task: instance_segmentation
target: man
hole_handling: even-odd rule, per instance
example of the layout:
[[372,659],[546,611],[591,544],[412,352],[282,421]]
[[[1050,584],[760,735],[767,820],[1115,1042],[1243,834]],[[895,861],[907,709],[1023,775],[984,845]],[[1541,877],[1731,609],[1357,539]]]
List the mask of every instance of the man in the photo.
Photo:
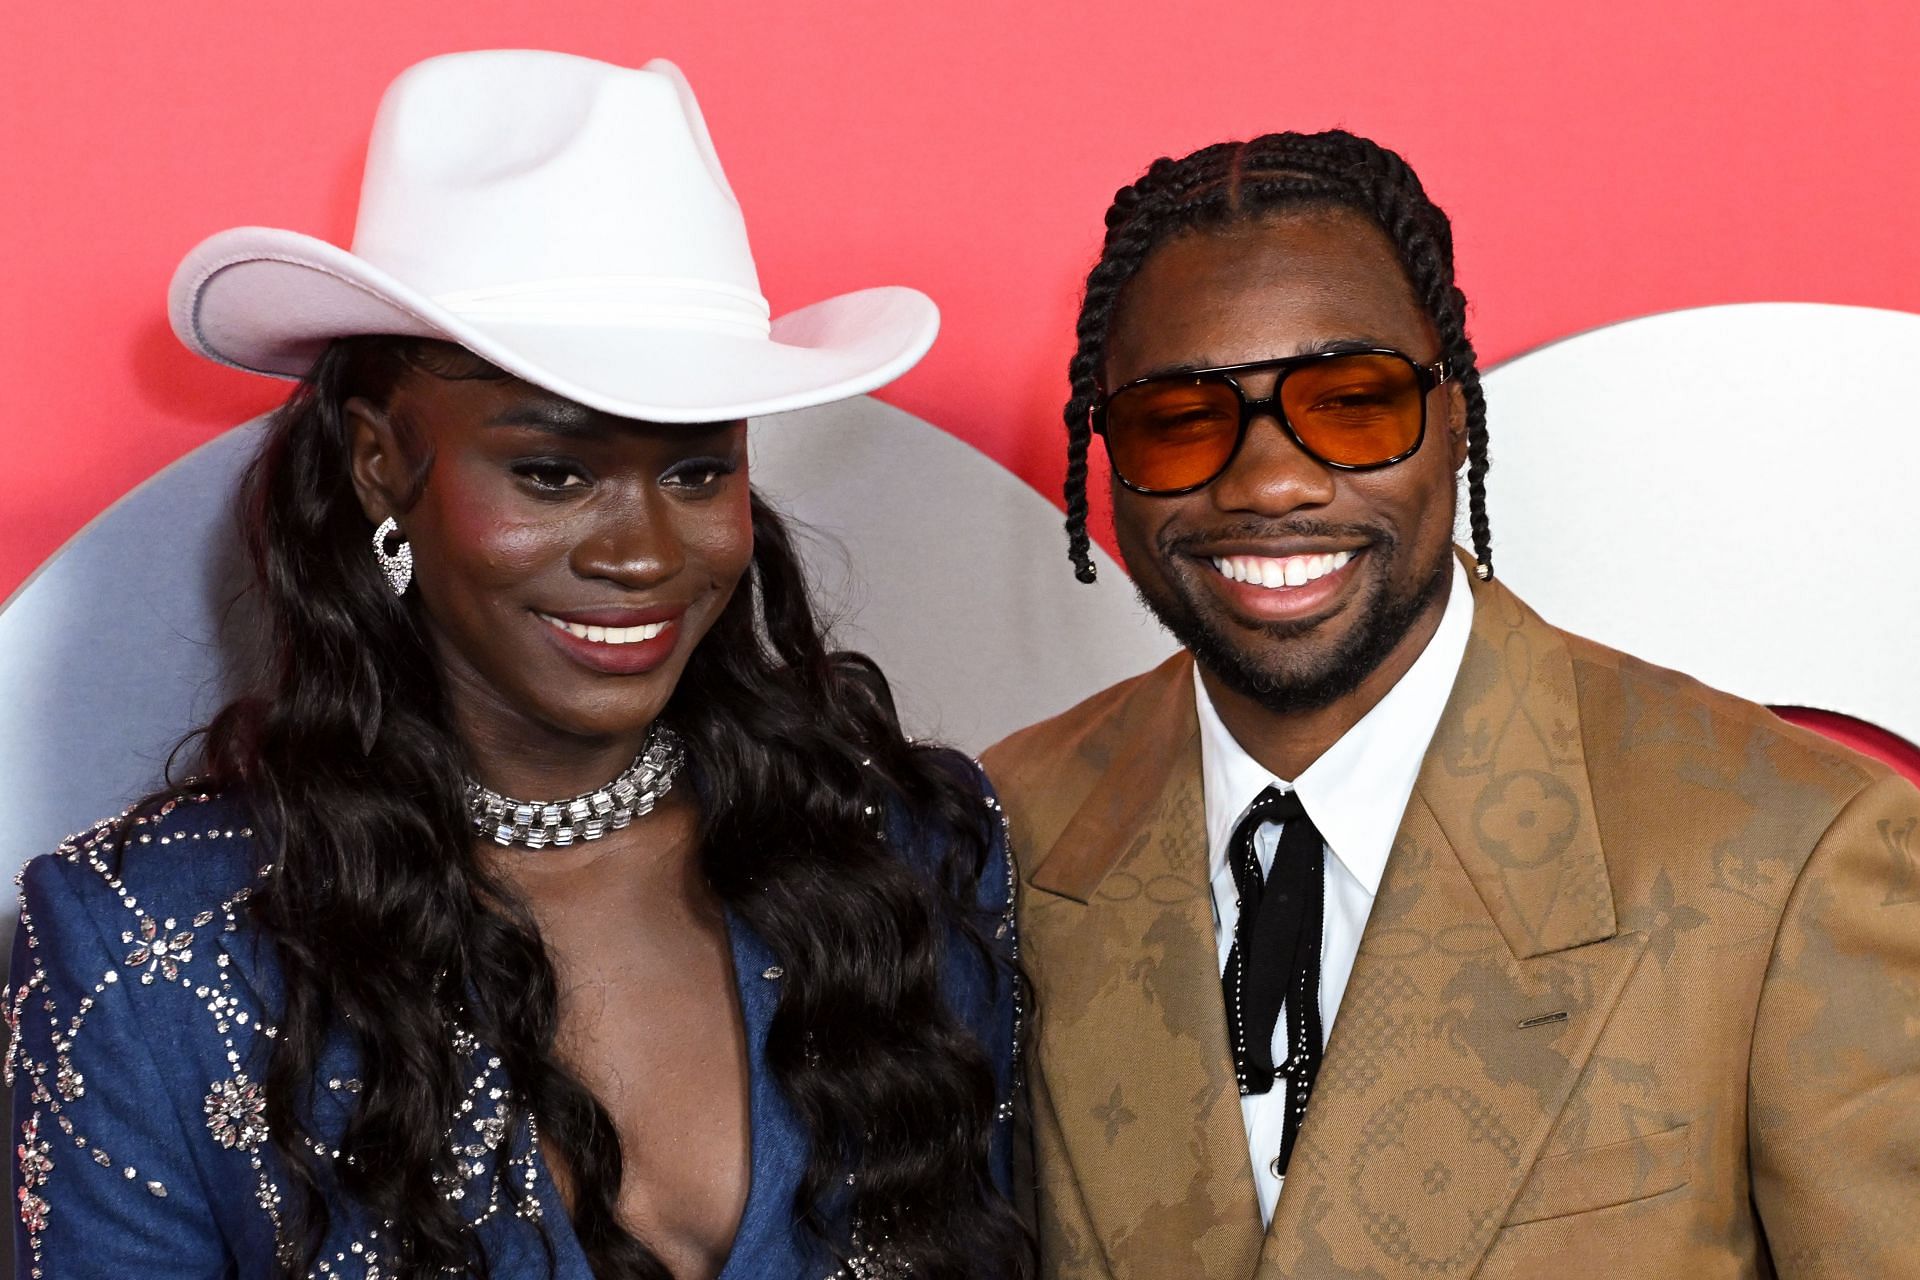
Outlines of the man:
[[[1344,133],[1271,136],[1159,162],[1115,199],[1102,258],[1089,276],[1070,400],[1069,532],[1084,579],[1087,440],[1101,432],[1112,468],[1117,544],[1143,599],[1185,646],[1182,654],[989,752],[1022,862],[1025,957],[1038,1005],[1030,1073],[1042,1272],[1051,1277],[1171,1278],[1916,1276],[1920,1265],[1920,793],[1881,767],[1792,728],[1758,708],[1548,626],[1491,577],[1483,406],[1445,219],[1398,156]],[[1451,544],[1457,471],[1466,466],[1479,582]],[[1683,548],[1639,546],[1621,529],[1621,573],[1650,573]]]

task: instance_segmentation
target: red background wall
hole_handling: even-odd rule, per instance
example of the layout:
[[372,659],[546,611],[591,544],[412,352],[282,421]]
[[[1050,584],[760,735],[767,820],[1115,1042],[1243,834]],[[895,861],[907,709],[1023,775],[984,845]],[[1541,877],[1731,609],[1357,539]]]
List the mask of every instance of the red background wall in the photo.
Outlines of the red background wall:
[[1049,495],[1062,475],[1058,411],[1079,281],[1094,255],[1106,200],[1157,155],[1272,129],[1347,126],[1401,149],[1456,220],[1460,273],[1487,363],[1559,336],[1648,312],[1728,301],[1809,300],[1919,310],[1920,7],[1907,0],[1813,3],[1633,0],[1602,4],[1267,2],[1046,4],[993,0],[689,3],[361,0],[301,4],[192,0],[183,4],[18,5],[0,38],[0,233],[7,270],[0,336],[0,598],[101,508],[178,455],[276,401],[283,387],[191,359],[166,329],[163,290],[180,254],[214,229],[251,222],[349,238],[365,136],[379,92],[400,68],[455,48],[543,46],[629,63],[670,55],[692,78],[753,231],[763,282],[777,311],[867,283],[913,283],[940,301],[946,325],[931,357],[883,396],[973,442]]
[[1015,3],[1005,0],[690,3],[361,0],[305,4],[191,0],[176,4],[14,5],[0,41],[0,242],[7,260],[0,323],[0,598],[98,510],[168,461],[276,399],[276,384],[199,364],[166,331],[163,288],[181,253],[207,232],[249,221],[347,238],[366,131],[380,90],[397,70],[431,53],[472,46],[546,46],[631,63],[667,54],[694,80],[753,230],[764,282],[777,309],[871,282],[912,282],[939,299],[946,327],[930,358],[885,396],[979,445],[1050,495],[1061,471],[1057,414],[1075,299],[1110,193],[1157,155],[1270,128],[1348,125],[1403,150],[1457,221],[1461,272],[1483,356],[1494,361],[1556,336],[1651,311],[1723,301],[1801,299],[1920,310],[1920,248],[1911,217],[1920,189],[1920,7],[1907,0],[1564,4],[1246,3]]

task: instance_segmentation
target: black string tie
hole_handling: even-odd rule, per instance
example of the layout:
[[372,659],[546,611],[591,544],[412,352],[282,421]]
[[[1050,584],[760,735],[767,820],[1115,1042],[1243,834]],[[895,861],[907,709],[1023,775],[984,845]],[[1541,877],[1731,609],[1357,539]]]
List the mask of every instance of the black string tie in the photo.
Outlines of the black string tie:
[[[1267,1094],[1279,1079],[1287,1080],[1288,1098],[1283,1140],[1275,1171],[1283,1176],[1308,1105],[1322,1055],[1322,1027],[1319,1006],[1320,953],[1324,910],[1324,842],[1295,792],[1268,788],[1256,799],[1233,833],[1228,853],[1239,899],[1239,914],[1223,979],[1229,1035],[1240,1094]],[[1274,822],[1283,824],[1270,872],[1263,880],[1255,841],[1262,826]],[[1272,1053],[1274,1033],[1282,1008],[1286,1011],[1288,1057],[1275,1065]]]

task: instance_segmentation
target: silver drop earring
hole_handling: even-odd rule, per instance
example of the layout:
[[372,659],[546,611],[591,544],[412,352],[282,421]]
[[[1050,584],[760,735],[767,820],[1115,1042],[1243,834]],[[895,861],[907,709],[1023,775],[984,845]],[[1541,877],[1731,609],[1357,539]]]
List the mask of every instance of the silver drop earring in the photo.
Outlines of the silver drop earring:
[[386,542],[389,535],[398,535],[397,521],[389,515],[375,530],[372,541],[373,550],[383,575],[396,597],[404,595],[412,579],[413,555],[410,543],[400,537],[393,552],[387,551]]

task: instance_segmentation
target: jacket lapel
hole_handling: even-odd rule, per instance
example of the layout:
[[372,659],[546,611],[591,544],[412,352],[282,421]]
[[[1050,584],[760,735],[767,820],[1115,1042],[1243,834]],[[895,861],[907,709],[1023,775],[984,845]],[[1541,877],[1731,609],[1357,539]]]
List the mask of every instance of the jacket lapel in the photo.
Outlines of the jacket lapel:
[[1113,1274],[1246,1280],[1259,1250],[1260,1223],[1226,1037],[1211,910],[1198,741],[1189,660],[1164,664],[1126,713],[1131,723],[1113,739],[1127,746],[1031,875],[1024,930],[1046,941],[1028,952],[1038,996],[1038,1062],[1073,1172]]
[[767,1039],[780,1002],[783,971],[768,944],[736,913],[728,911],[728,924],[736,982],[740,995],[750,1071],[750,1114],[751,1174],[749,1194],[721,1280],[739,1280],[768,1273],[774,1259],[790,1260],[796,1235],[792,1222],[792,1192],[801,1180],[811,1147],[804,1125],[794,1113],[766,1061]]
[[1501,586],[1477,586],[1474,629],[1458,681],[1402,823],[1329,1044],[1316,1091],[1261,1258],[1258,1280],[1410,1274],[1469,1276],[1477,1269],[1575,1084],[1645,944],[1645,934],[1619,934],[1585,766],[1573,669],[1562,639]]

